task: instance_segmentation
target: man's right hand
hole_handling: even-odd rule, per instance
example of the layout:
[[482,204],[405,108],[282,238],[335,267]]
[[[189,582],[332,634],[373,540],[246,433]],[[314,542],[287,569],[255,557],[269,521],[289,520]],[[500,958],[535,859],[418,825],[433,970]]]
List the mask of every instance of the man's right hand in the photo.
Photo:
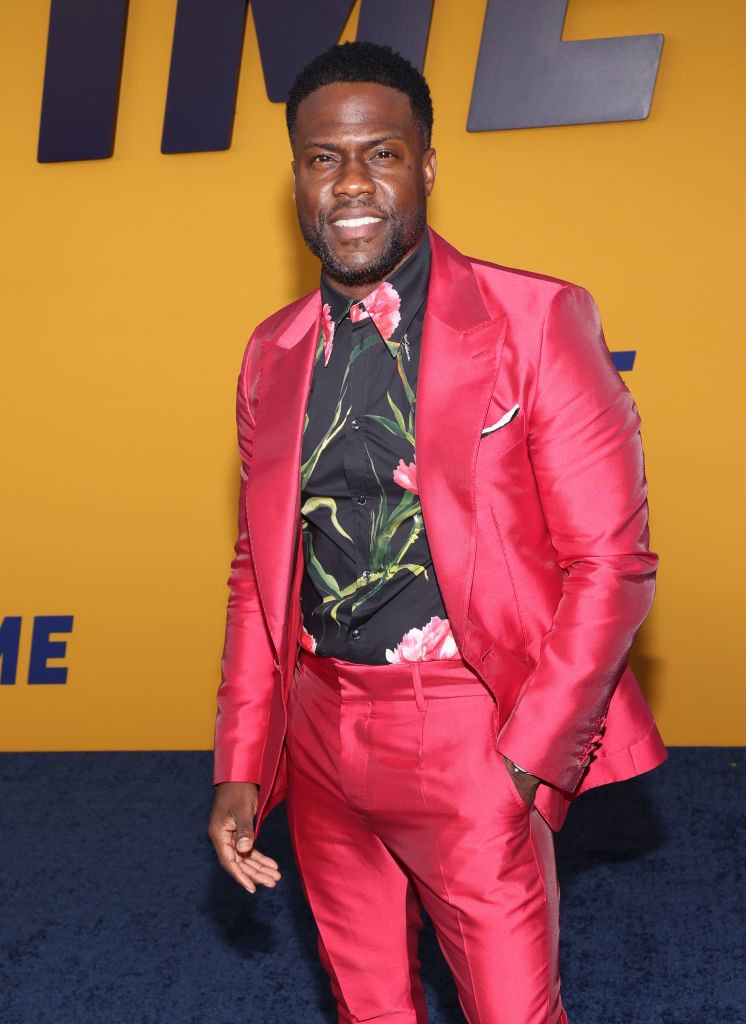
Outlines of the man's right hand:
[[255,893],[257,884],[273,888],[281,877],[276,862],[260,853],[254,846],[254,831],[253,824],[258,805],[258,787],[252,783],[236,782],[224,782],[215,786],[215,795],[208,826],[208,835],[214,846],[221,866],[248,892]]

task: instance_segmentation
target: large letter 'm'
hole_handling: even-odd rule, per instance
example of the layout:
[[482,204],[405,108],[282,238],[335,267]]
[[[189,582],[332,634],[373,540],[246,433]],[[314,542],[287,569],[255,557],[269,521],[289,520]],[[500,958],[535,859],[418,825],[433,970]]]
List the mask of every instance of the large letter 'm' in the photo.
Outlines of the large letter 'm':
[[638,120],[648,117],[664,37],[659,34],[561,42],[561,36],[567,4],[566,0],[488,0],[467,127],[472,132],[557,125]]
[[247,6],[246,0],[179,0],[177,7],[161,148],[162,153],[175,153],[222,150],[230,146]]
[[0,658],[2,665],[0,672],[0,685],[15,685],[18,660],[22,620],[20,616],[6,616],[0,625]]
[[[161,150],[165,153],[222,150],[230,145],[247,5],[247,0],[178,0],[166,109]],[[268,98],[275,102],[284,101],[295,76],[308,61],[337,41],[355,0],[252,0],[252,8]],[[433,0],[362,0],[357,38],[390,45],[421,69],[424,58]]]
[[51,4],[38,152],[38,162],[71,161],[106,158],[112,155],[120,82],[128,0],[52,0]]
[[[298,72],[314,57],[335,43],[353,6],[353,0],[328,0],[311,4],[305,0],[251,0],[268,96],[274,102],[286,100],[289,89]],[[391,46],[421,70],[428,36],[433,0],[361,0],[357,39]]]

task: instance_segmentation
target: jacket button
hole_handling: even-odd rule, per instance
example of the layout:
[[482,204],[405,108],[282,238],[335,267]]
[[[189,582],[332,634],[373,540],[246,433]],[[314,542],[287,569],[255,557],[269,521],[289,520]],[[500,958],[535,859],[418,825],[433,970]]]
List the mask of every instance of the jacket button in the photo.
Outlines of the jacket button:
[[360,636],[360,630],[356,628],[350,631],[349,636],[350,640],[355,641],[359,640]]
[[356,503],[360,505],[365,505],[366,503],[366,499],[365,495],[359,495],[356,499]]

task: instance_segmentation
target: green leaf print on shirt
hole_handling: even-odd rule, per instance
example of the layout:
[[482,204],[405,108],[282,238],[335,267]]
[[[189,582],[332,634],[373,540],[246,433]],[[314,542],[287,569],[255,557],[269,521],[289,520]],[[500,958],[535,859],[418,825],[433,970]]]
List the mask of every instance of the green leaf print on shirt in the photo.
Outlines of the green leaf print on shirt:
[[[393,509],[389,509],[389,498],[376,472],[372,457],[366,446],[366,454],[377,485],[378,497],[371,515],[369,540],[371,553],[369,568],[348,586],[341,588],[337,580],[325,570],[314,553],[312,537],[306,515],[322,507],[329,510],[332,527],[346,542],[353,543],[352,539],[339,523],[336,503],[331,497],[315,496],[307,499],[301,508],[304,551],[307,570],[319,592],[325,595],[315,611],[320,611],[322,638],[329,620],[339,625],[339,610],[348,602],[351,611],[356,610],[372,598],[385,583],[401,572],[428,576],[423,565],[405,561],[408,552],[423,530],[420,499],[418,494],[402,484],[402,495]],[[322,453],[345,426],[351,411],[351,405],[346,407],[350,368],[357,357],[371,345],[381,344],[381,336],[376,332],[354,346],[342,379],[340,394],[329,425],[321,440],[301,467],[301,487],[304,491]],[[387,391],[386,395],[393,418],[370,414],[365,417],[410,444],[414,453],[415,396],[407,380],[399,351],[396,357],[398,371],[404,387],[407,403],[402,410]],[[324,335],[322,330],[319,337],[315,361],[321,360],[324,350]],[[396,483],[398,468],[392,466],[392,474]]]

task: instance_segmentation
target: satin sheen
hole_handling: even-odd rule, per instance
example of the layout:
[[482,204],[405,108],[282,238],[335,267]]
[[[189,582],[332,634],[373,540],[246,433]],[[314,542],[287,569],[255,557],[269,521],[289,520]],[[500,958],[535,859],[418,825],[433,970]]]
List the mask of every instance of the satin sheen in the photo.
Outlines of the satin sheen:
[[[498,697],[498,750],[544,780],[535,804],[554,829],[560,827],[569,800],[581,790],[649,770],[666,755],[650,711],[626,663],[632,640],[652,601],[657,558],[649,551],[645,477],[637,411],[606,350],[596,308],[588,292],[567,283],[466,258],[431,231],[432,264],[419,372],[416,442],[420,496],[433,562],[451,627],[463,659]],[[215,779],[260,782],[260,818],[284,796],[286,702],[299,651],[301,578],[299,469],[303,418],[321,317],[319,290],[272,315],[254,331],[239,376],[237,411],[242,482],[239,503],[239,533],[233,562],[215,744]],[[483,438],[480,433],[517,404],[520,411],[508,425]]]
[[558,1024],[566,1021],[560,998],[558,893],[551,832],[537,810],[528,811],[497,752],[495,702],[490,692],[461,661],[394,666],[364,666],[303,654],[291,688],[288,710],[288,808],[292,841],[305,892],[319,929],[321,958],[331,978],[341,1023],[371,1021],[389,1024],[425,1024],[427,1017],[417,955],[421,903],[427,910],[455,980],[468,1024]]

